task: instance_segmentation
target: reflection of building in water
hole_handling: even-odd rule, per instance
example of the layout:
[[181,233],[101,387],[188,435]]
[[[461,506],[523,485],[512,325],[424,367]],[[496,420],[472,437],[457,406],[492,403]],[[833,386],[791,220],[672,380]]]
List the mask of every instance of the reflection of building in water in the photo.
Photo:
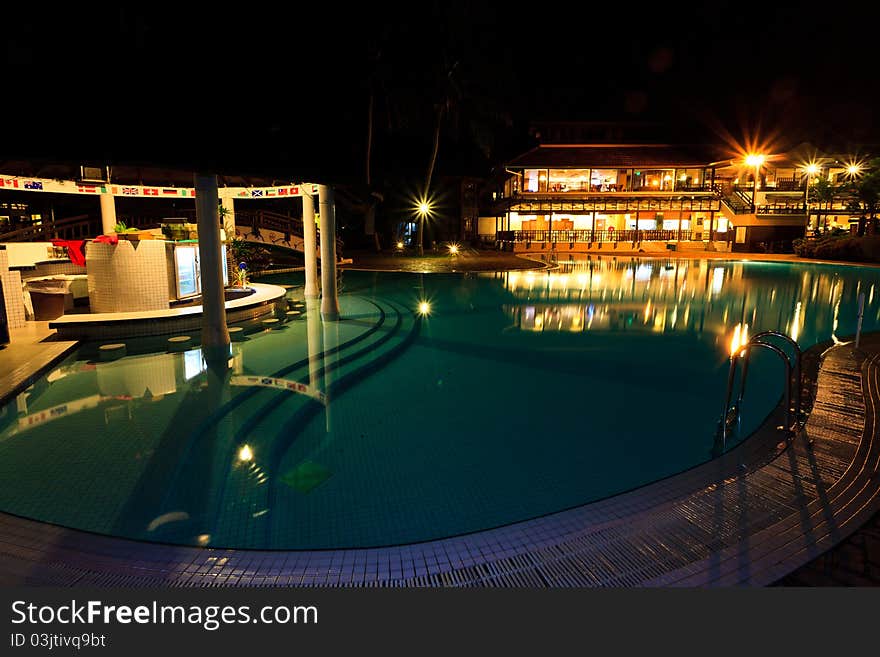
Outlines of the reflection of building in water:
[[531,332],[585,332],[589,331],[662,333],[681,332],[727,336],[737,322],[749,323],[754,329],[777,329],[797,339],[803,337],[806,325],[819,334],[807,336],[809,340],[830,338],[836,327],[835,309],[841,303],[854,303],[862,284],[845,283],[834,271],[819,268],[802,270],[770,264],[744,264],[709,260],[633,259],[604,259],[562,261],[556,270],[499,273],[495,275],[515,300],[503,307],[517,328]]
[[[15,406],[18,416],[17,427],[13,428],[12,433],[41,425],[103,405],[107,424],[115,419],[131,419],[131,403],[137,400],[158,401],[169,395],[185,389],[188,383],[207,369],[200,347],[180,353],[169,353],[132,356],[112,362],[90,363],[80,361],[57,368],[47,375],[46,379],[51,385],[68,377],[94,373],[97,392],[52,407],[32,410],[40,395],[32,387],[17,396]],[[243,357],[240,345],[232,344],[229,363],[232,374],[240,374],[243,370]],[[94,384],[85,384],[77,387],[84,391],[96,388]],[[3,408],[4,414],[9,413],[10,404]]]

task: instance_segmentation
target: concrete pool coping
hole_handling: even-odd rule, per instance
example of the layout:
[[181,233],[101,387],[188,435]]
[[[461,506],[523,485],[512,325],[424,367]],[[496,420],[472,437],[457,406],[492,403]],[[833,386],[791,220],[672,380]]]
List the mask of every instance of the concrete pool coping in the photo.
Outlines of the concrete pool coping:
[[849,536],[880,506],[880,481],[876,477],[880,448],[875,439],[876,409],[880,396],[880,333],[864,340],[865,352],[855,353],[849,345],[835,346],[823,359],[812,410],[803,433],[786,444],[775,430],[782,409],[778,407],[759,432],[724,456],[667,479],[603,500],[532,520],[452,538],[386,548],[288,551],[219,549],[163,545],[92,534],[0,513],[0,581],[11,584],[85,586],[563,586],[713,586],[770,584]]
[[[56,330],[61,338],[84,340],[104,340],[167,334],[185,330],[200,330],[202,305],[196,305],[177,308],[113,313],[89,313],[65,315],[49,322],[49,328]],[[229,323],[255,318],[260,315],[271,312],[272,304],[285,296],[286,291],[283,287],[261,283],[250,283],[249,287],[255,290],[253,294],[224,302]]]

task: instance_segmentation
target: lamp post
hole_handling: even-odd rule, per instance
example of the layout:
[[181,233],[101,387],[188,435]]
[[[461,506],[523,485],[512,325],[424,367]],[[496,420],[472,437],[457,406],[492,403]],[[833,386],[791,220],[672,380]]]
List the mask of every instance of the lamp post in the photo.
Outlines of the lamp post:
[[765,159],[764,155],[760,154],[750,154],[745,157],[745,162],[749,167],[754,167],[755,171],[753,183],[752,212],[756,214],[757,208],[757,195],[759,171]]
[[418,204],[417,211],[419,216],[418,237],[418,256],[424,256],[423,245],[424,222],[426,217],[430,212],[430,206],[426,199]]
[[[805,196],[805,209],[807,217],[807,226],[809,229],[810,221],[809,191],[811,177],[818,173],[819,169],[818,165],[812,162],[804,166],[803,169],[806,175]],[[818,224],[817,226],[817,232],[818,230]]]

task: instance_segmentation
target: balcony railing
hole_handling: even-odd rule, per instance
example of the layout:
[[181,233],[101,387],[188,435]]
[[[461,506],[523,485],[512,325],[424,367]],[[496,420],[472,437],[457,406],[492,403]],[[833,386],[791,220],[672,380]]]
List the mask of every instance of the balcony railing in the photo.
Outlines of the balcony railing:
[[609,186],[600,186],[596,185],[590,186],[568,187],[552,186],[545,190],[533,191],[525,190],[512,192],[511,197],[527,197],[535,195],[573,195],[581,196],[590,195],[639,194],[644,195],[686,193],[711,193],[717,191],[717,186],[708,183],[693,185],[675,185],[674,188],[662,189],[656,187],[646,186],[630,189],[613,185]]
[[756,214],[759,215],[806,215],[807,212],[804,204],[786,203],[778,203],[776,204],[769,204],[758,206]]
[[714,194],[694,197],[671,195],[659,198],[655,195],[648,197],[640,197],[607,195],[600,197],[562,199],[558,197],[540,196],[519,197],[514,199],[506,199],[496,210],[502,212],[509,210],[527,214],[546,212],[626,212],[649,211],[717,211],[721,208],[719,200]]
[[499,231],[496,236],[496,241],[523,243],[529,246],[532,242],[541,243],[570,243],[617,242],[668,241],[689,241],[699,235],[701,240],[703,235],[708,235],[708,230],[702,231],[692,231],[686,228],[680,231],[675,229],[621,230],[608,229],[598,230],[584,229],[554,230],[550,231],[546,230],[527,230]]

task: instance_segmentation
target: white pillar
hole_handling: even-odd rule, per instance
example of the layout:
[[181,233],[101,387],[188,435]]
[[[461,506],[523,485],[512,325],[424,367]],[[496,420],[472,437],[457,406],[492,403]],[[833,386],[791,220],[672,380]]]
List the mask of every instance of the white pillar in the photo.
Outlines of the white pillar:
[[319,294],[317,275],[317,228],[315,220],[314,200],[310,193],[302,195],[303,211],[303,228],[305,268],[305,285],[304,294],[306,298],[317,298]]
[[226,239],[229,244],[235,236],[235,221],[234,198],[225,196],[220,198],[220,205],[225,212],[225,216],[223,218],[223,225],[226,235]]
[[115,227],[117,223],[115,204],[115,198],[111,193],[100,194],[100,203],[102,230],[103,235],[115,232]]
[[340,315],[336,279],[336,247],[335,224],[335,206],[333,189],[326,185],[319,185],[320,240],[321,260],[321,312],[323,319],[331,321],[337,321]]
[[202,334],[201,339],[203,348],[229,347],[230,340],[226,322],[225,303],[222,269],[219,207],[218,200],[217,177],[212,174],[194,174],[194,181],[196,192],[196,211],[199,239],[199,252],[202,298]]

